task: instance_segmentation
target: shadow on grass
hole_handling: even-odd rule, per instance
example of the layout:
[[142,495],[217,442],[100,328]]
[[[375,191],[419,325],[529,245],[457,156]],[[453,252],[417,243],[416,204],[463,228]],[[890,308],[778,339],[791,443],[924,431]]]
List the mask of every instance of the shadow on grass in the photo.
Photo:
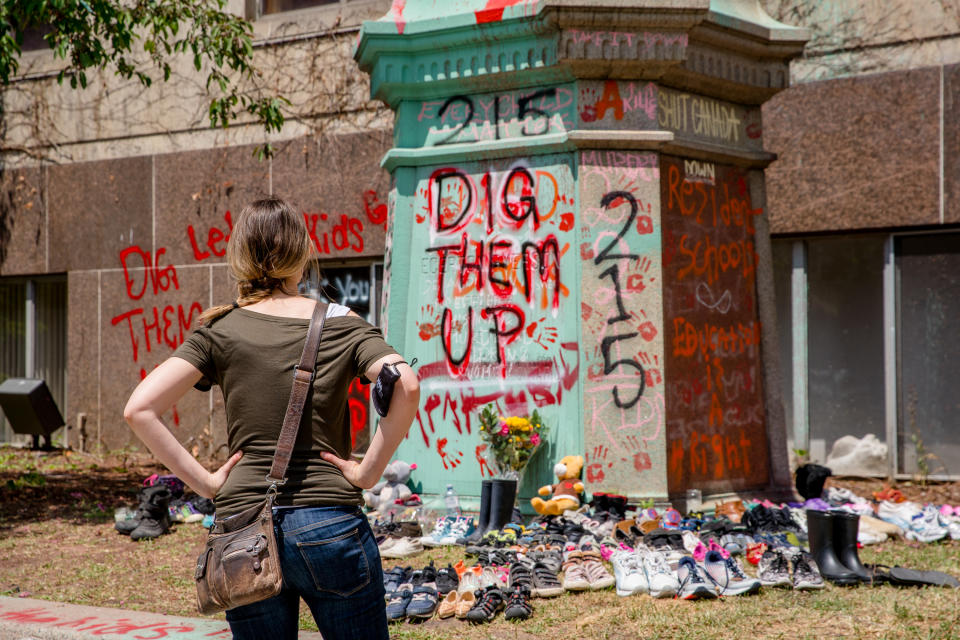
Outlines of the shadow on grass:
[[115,509],[121,506],[135,506],[137,492],[144,478],[155,470],[151,465],[131,464],[126,460],[121,461],[62,451],[40,452],[4,446],[0,451],[0,536],[12,529],[21,525],[57,519],[76,524],[100,524],[112,521]]

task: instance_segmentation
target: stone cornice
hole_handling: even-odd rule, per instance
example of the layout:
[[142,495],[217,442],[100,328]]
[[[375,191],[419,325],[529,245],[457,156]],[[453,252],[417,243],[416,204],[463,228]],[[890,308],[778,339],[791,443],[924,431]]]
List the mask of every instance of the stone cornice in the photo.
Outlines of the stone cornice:
[[569,81],[574,78],[624,78],[656,80],[665,85],[742,103],[759,104],[787,86],[789,60],[801,54],[808,32],[781,24],[764,14],[755,0],[675,0],[642,7],[627,2],[587,3],[582,0],[542,0],[537,15],[474,25],[462,14],[437,20],[437,29],[428,32],[422,24],[400,36],[391,22],[366,22],[354,53],[362,69],[370,73],[372,94],[394,108],[401,100],[424,98],[449,94],[454,86],[460,92],[515,88],[536,83]]

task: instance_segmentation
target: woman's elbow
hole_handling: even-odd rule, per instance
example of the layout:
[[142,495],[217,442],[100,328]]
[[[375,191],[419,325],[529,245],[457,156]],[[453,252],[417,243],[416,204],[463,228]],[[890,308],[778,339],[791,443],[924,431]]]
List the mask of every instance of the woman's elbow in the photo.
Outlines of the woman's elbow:
[[401,381],[405,395],[413,402],[419,404],[420,386],[418,377],[414,374],[403,375]]
[[150,412],[148,407],[143,406],[132,399],[127,402],[123,412],[124,419],[131,428],[135,430],[139,424],[143,422]]

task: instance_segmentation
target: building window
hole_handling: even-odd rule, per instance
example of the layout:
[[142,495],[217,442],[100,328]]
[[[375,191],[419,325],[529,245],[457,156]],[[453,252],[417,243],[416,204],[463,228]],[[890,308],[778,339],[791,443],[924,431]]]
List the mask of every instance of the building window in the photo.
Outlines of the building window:
[[261,0],[260,9],[260,15],[270,14],[297,10],[332,4],[340,4],[340,0]]
[[960,342],[957,337],[960,315],[960,233],[905,236],[896,237],[897,354],[898,368],[897,384],[899,430],[897,442],[899,472],[913,474],[921,472],[938,475],[960,476],[960,432],[957,428],[960,402],[956,381],[960,375]]
[[876,235],[872,234],[774,240],[774,275],[784,399],[788,431],[794,449],[807,450],[814,461],[824,462],[839,437],[872,435],[887,446],[887,458],[876,475],[928,473],[931,477],[960,477],[960,432],[954,428],[960,403],[952,382],[960,371],[960,345],[955,338],[956,318],[960,318],[960,234],[954,233]]
[[[66,374],[67,360],[67,284],[64,276],[35,278],[0,278],[0,381],[18,377],[44,379],[65,420],[67,386]],[[30,436],[15,435],[0,409],[0,442],[31,442]],[[60,431],[53,435],[54,441],[60,436]]]

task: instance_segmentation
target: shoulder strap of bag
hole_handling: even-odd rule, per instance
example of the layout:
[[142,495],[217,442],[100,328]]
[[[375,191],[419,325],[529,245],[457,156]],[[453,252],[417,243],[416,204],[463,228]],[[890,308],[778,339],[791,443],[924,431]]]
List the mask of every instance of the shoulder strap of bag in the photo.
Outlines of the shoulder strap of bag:
[[271,490],[275,490],[277,486],[282,486],[286,481],[285,473],[290,462],[306,398],[312,384],[317,354],[328,305],[317,301],[310,323],[301,358],[294,371],[294,381],[271,469],[266,478]]

